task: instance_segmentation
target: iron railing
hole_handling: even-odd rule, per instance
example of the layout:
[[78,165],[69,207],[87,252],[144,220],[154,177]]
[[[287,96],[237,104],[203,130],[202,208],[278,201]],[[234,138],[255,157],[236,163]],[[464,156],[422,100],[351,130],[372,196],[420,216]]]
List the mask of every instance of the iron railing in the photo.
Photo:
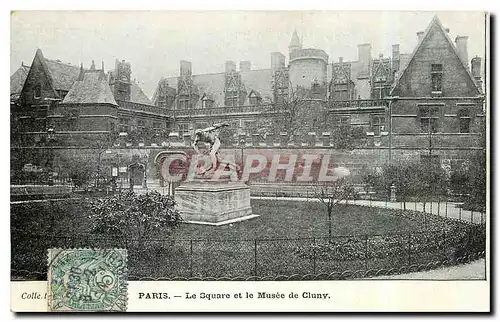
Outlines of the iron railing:
[[16,280],[33,279],[36,274],[40,280],[46,279],[46,253],[48,248],[126,248],[128,253],[128,271],[130,280],[157,279],[196,279],[201,280],[211,278],[249,278],[260,279],[270,276],[316,276],[333,272],[377,271],[405,267],[411,268],[421,266],[430,262],[455,261],[460,258],[485,251],[486,239],[486,230],[484,225],[467,225],[463,224],[447,229],[428,231],[414,231],[377,235],[362,235],[296,238],[274,238],[227,240],[216,240],[200,239],[180,240],[172,238],[139,240],[131,237],[84,234],[76,234],[69,236],[51,236],[35,234],[20,230],[12,231],[12,246],[11,279]]

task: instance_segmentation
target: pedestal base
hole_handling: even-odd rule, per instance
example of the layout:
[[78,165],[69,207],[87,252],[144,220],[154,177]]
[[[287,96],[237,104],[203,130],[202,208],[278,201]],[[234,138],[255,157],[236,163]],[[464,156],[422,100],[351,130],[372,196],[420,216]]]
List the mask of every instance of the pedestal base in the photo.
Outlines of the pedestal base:
[[250,204],[250,187],[242,183],[228,182],[193,181],[183,184],[175,189],[175,200],[179,211],[184,221],[201,224],[221,225],[257,217],[252,214],[252,210]]

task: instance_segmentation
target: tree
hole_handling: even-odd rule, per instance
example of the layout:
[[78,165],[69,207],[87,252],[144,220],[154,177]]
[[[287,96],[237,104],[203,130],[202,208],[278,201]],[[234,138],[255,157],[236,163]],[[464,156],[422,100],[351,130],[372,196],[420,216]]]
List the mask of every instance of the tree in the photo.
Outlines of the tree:
[[372,187],[378,192],[388,197],[390,196],[391,186],[394,185],[396,189],[396,198],[403,203],[403,207],[406,211],[406,202],[415,197],[424,203],[424,210],[426,202],[436,196],[446,193],[447,187],[447,179],[444,171],[438,164],[411,162],[397,162],[383,165],[381,172],[367,171],[363,177],[364,182]]
[[94,161],[90,158],[79,155],[74,156],[70,158],[66,158],[68,157],[61,154],[60,163],[61,174],[70,178],[75,186],[81,188],[86,188],[90,181],[96,165]]
[[269,133],[276,133],[274,134],[286,133],[286,140],[288,141],[297,136],[303,133],[310,128],[308,120],[310,119],[311,112],[308,108],[307,91],[298,87],[294,91],[290,84],[291,91],[289,95],[279,102],[273,102],[271,105],[272,111],[276,112],[280,117],[264,115],[258,116],[256,127],[259,133],[264,136]]
[[466,162],[459,167],[453,170],[451,174],[450,185],[451,189],[456,193],[462,196],[465,196],[466,206],[475,210],[484,212],[486,205],[486,197],[487,193],[486,188],[487,173],[486,166],[486,156],[483,150],[475,154]]
[[333,139],[333,144],[334,144],[333,148],[338,149],[347,150],[351,150],[358,146],[360,146],[363,140],[366,136],[365,131],[360,127],[356,127],[349,125],[345,126],[340,126],[336,127],[331,131]]
[[335,181],[328,181],[318,185],[314,194],[314,195],[326,208],[328,219],[328,235],[331,239],[332,235],[332,220],[333,212],[342,201],[346,201],[350,199],[354,199],[356,194],[354,188],[352,184],[348,178],[344,176]]
[[172,197],[163,195],[155,191],[148,192],[145,194],[137,194],[128,191],[123,193],[114,195],[108,197],[90,200],[90,207],[91,213],[89,217],[91,224],[92,232],[116,235],[129,239],[132,243],[140,249],[144,249],[145,241],[152,238],[156,232],[169,236],[175,228],[179,226],[182,221],[181,216],[175,208],[175,203]]

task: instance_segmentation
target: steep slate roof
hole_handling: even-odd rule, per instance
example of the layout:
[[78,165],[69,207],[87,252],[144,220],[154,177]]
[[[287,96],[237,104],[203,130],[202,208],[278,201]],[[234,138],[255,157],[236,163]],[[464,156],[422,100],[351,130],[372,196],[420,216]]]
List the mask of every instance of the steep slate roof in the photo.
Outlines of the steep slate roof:
[[10,94],[20,94],[24,85],[24,83],[28,75],[30,68],[31,67],[23,65],[13,73],[10,78]]
[[389,95],[392,96],[409,67],[422,46],[422,45],[426,40],[433,26],[438,25],[438,30],[442,33],[455,54],[457,59],[460,61],[461,65],[467,73],[471,81],[474,85],[478,95],[480,94],[479,88],[475,80],[470,71],[459,56],[457,49],[453,43],[444,27],[437,16],[434,16],[432,20],[426,29],[423,36],[417,45],[411,56],[408,60],[406,65],[402,69],[394,83]]
[[[215,73],[211,74],[192,75],[192,79],[200,99],[206,94],[213,98],[215,105],[224,106],[225,73]],[[242,84],[243,83],[247,93],[244,104],[248,104],[248,94],[253,90],[258,92],[263,99],[272,97],[272,90],[271,86],[272,78],[272,69],[262,69],[260,70],[253,70],[242,72],[240,72]],[[169,85],[174,88],[178,88],[178,77],[165,78]],[[197,104],[201,104],[201,102],[197,102]]]
[[294,46],[301,46],[301,43],[298,34],[296,30],[294,30],[289,46],[289,47]]
[[[265,98],[271,99],[273,96],[272,87],[272,83],[273,77],[271,69],[264,69],[260,70],[253,70],[241,73],[242,81],[245,85],[248,94],[253,90],[258,92],[263,100],[267,99]],[[245,102],[246,104],[249,102]]]
[[130,101],[131,102],[148,105],[154,105],[151,101],[142,90],[135,82],[132,82],[131,86],[131,90]]
[[75,66],[62,63],[58,61],[47,59],[45,57],[46,66],[47,66],[52,77],[54,89],[59,90],[69,91],[76,80],[80,74],[80,67]]
[[92,103],[101,104],[105,103],[110,104],[117,105],[108,83],[106,76],[102,70],[90,70],[88,71],[82,71],[77,81],[75,81],[73,85],[65,97],[62,103]]

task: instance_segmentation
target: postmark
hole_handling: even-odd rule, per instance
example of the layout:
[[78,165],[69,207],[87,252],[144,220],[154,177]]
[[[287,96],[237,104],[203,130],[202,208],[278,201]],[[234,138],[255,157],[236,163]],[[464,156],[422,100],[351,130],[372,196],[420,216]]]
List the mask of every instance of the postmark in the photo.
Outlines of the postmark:
[[125,249],[48,249],[48,305],[49,311],[75,311],[79,312],[114,311],[126,311],[127,305],[127,254]]

